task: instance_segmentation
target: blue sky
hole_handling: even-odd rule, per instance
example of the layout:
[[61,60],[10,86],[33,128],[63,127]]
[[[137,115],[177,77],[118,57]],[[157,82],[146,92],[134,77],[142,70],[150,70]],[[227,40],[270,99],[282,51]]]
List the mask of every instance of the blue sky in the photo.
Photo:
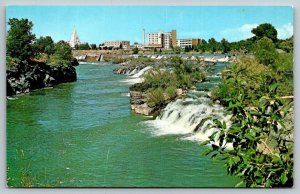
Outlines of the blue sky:
[[75,25],[81,41],[86,42],[99,44],[107,40],[129,40],[132,42],[142,42],[142,29],[145,28],[146,32],[169,31],[173,29],[177,29],[177,38],[201,38],[207,40],[212,37],[218,40],[225,38],[230,41],[236,41],[251,37],[251,29],[262,23],[271,23],[277,29],[279,38],[289,38],[293,33],[293,11],[291,7],[285,6],[9,6],[6,10],[6,22],[11,18],[27,18],[32,21],[34,25],[33,30],[37,37],[50,35],[55,41],[64,40],[68,41]]

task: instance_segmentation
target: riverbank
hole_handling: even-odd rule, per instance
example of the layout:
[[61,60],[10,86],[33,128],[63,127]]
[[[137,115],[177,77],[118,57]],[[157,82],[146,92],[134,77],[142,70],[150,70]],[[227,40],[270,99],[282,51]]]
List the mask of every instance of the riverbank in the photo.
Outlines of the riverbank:
[[52,87],[61,83],[77,81],[77,75],[74,66],[78,65],[77,60],[73,60],[69,65],[50,65],[43,62],[33,61],[29,60],[27,61],[19,62],[12,65],[6,72],[7,96],[17,95],[30,92],[34,90],[43,88],[48,87]]

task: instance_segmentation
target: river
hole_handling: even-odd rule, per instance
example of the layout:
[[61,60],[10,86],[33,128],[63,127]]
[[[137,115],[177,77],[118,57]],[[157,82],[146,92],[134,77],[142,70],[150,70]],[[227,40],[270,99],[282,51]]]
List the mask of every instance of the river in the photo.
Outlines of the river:
[[179,134],[165,134],[153,133],[153,129],[149,123],[154,122],[151,118],[142,116],[131,112],[128,94],[128,84],[125,80],[127,75],[116,75],[111,72],[117,65],[104,64],[86,64],[76,67],[78,82],[61,84],[54,88],[39,90],[26,95],[21,95],[7,101],[7,147],[8,185],[14,187],[20,187],[22,181],[32,182],[34,186],[75,187],[233,187],[240,181],[236,178],[227,174],[222,161],[200,155],[204,148],[197,142],[182,138]]

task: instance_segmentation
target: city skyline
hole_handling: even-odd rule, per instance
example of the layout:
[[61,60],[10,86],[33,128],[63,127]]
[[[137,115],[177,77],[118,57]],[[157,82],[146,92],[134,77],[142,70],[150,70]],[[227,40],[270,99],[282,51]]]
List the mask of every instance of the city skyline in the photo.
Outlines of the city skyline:
[[33,30],[37,37],[44,36],[50,36],[56,41],[62,40],[69,41],[74,25],[81,41],[84,42],[99,44],[109,40],[127,40],[131,42],[143,43],[143,29],[145,29],[146,33],[163,31],[166,32],[176,29],[178,38],[199,38],[207,40],[212,37],[219,41],[224,38],[231,42],[252,37],[251,29],[262,23],[271,23],[278,30],[278,38],[285,39],[293,35],[293,11],[291,6],[228,6],[224,7],[210,6],[105,6],[7,6],[6,23],[11,18],[27,18],[32,21],[34,25]]

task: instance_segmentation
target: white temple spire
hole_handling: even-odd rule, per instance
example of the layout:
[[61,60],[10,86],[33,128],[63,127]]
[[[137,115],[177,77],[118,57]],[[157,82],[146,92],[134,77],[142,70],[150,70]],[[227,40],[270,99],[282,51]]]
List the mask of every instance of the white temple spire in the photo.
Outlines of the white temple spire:
[[76,30],[75,26],[74,26],[70,41],[69,43],[72,48],[75,48],[75,46],[80,44],[80,41],[78,36]]

